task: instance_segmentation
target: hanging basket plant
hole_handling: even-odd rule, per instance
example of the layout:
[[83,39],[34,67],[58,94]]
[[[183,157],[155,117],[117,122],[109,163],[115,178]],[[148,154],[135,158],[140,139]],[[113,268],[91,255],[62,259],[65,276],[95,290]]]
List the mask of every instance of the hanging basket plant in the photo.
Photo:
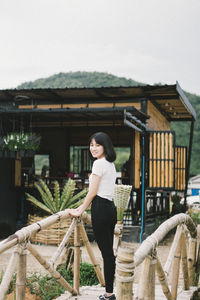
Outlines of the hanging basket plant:
[[4,137],[0,140],[0,143],[2,143],[2,146],[5,153],[7,149],[10,153],[10,156],[15,157],[17,152],[18,152],[21,157],[28,156],[33,156],[36,150],[38,150],[39,146],[40,146],[41,136],[37,135],[36,133],[12,132],[13,133],[9,133]]
[[21,135],[19,147],[19,150],[22,154],[22,151],[25,151],[24,155],[27,157],[32,157],[34,155],[35,151],[37,151],[40,145],[41,137],[35,133],[21,133]]

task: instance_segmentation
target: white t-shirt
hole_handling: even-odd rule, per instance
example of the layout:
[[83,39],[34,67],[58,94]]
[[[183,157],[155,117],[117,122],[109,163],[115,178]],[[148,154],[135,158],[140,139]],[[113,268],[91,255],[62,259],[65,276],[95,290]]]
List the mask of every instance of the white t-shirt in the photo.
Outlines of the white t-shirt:
[[112,201],[114,196],[114,192],[116,177],[116,171],[114,163],[112,163],[106,160],[104,156],[103,158],[95,160],[92,167],[92,174],[90,175],[89,182],[91,182],[91,177],[93,174],[97,175],[101,177],[97,193],[97,195],[103,198],[105,198]]

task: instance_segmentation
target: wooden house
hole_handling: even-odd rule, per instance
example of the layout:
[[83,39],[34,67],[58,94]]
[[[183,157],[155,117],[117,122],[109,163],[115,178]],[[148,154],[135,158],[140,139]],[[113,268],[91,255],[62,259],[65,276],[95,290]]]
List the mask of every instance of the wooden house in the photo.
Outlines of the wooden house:
[[[133,187],[131,199],[124,220],[126,226],[137,226],[141,238],[148,228],[148,222],[158,216],[169,217],[170,191],[186,191],[190,164],[194,122],[196,118],[195,112],[177,81],[175,85],[148,85],[132,87],[51,89],[0,90],[0,135],[15,131],[32,131],[41,135],[41,145],[36,154],[48,155],[50,164],[48,177],[52,180],[59,177],[64,177],[71,173],[72,160],[75,155],[82,181],[90,166],[87,152],[88,140],[91,134],[98,131],[103,131],[109,134],[115,147],[125,147],[130,149],[130,183]],[[26,179],[31,173],[30,171],[33,166],[33,159],[22,158],[18,155],[15,159],[2,157],[0,161],[0,231],[6,233],[14,231],[17,219],[17,211],[20,204],[19,199],[26,189],[31,188]],[[170,131],[170,125],[171,121],[181,121],[190,122],[190,133],[189,148],[177,145],[174,131]]]

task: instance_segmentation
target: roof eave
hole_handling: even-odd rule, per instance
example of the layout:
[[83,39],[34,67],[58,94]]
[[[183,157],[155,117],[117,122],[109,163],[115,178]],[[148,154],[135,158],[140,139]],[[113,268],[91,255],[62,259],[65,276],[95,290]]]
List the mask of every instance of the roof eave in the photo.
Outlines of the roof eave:
[[176,82],[176,91],[177,91],[179,95],[181,100],[186,107],[187,109],[191,114],[194,120],[196,120],[197,116],[196,117],[196,113],[194,109],[186,96],[180,86],[177,80]]

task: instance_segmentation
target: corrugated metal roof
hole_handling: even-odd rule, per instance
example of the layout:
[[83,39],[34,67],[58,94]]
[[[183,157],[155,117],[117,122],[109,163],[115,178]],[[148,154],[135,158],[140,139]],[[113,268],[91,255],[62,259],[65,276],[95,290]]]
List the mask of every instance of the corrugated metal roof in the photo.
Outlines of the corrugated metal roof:
[[130,87],[81,88],[49,89],[26,89],[20,90],[16,89],[0,90],[0,113],[7,112],[7,113],[19,104],[23,105],[32,104],[33,106],[32,112],[35,106],[45,104],[64,104],[75,103],[79,104],[84,103],[117,103],[138,102],[142,100],[150,100],[163,114],[170,121],[178,121],[196,119],[196,113],[180,86],[178,82],[174,85],[155,85],[151,86],[149,85]]

